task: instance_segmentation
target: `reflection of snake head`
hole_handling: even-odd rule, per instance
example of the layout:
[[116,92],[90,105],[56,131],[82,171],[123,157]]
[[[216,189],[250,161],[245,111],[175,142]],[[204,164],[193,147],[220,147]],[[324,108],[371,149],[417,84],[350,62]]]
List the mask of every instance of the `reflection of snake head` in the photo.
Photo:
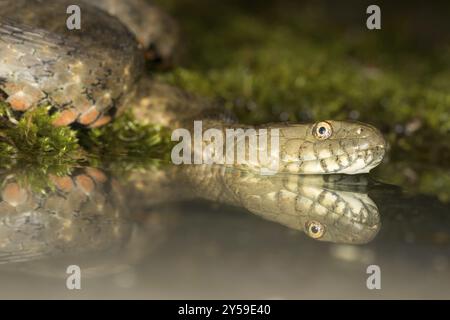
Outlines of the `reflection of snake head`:
[[232,173],[227,180],[228,190],[232,190],[236,197],[234,201],[254,213],[264,218],[281,224],[291,228],[303,231],[310,237],[318,240],[342,243],[362,244],[371,241],[377,233],[380,227],[379,213],[376,204],[363,192],[368,182],[361,176],[301,176],[297,175],[261,176],[250,174]]
[[121,205],[120,194],[116,189],[114,181],[109,180],[100,170],[89,168],[81,171],[71,176],[58,177],[54,176],[50,178],[54,188],[49,187],[44,192],[36,190],[13,174],[1,179],[0,218],[0,264],[40,259],[49,256],[71,253],[93,252],[117,249],[124,240],[128,239],[131,229],[124,216]]
[[327,120],[308,125],[290,125],[280,128],[280,134],[283,140],[281,142],[281,161],[287,172],[296,173],[321,174],[341,173],[350,174],[367,173],[381,162],[385,153],[386,143],[381,133],[375,128],[369,125],[357,122],[351,122]]
[[301,215],[304,232],[313,239],[338,243],[344,243],[361,244],[366,243],[372,240],[378,232],[380,225],[378,209],[374,203],[367,195],[342,191],[338,191],[322,189],[319,194],[320,199],[318,198],[307,213]]

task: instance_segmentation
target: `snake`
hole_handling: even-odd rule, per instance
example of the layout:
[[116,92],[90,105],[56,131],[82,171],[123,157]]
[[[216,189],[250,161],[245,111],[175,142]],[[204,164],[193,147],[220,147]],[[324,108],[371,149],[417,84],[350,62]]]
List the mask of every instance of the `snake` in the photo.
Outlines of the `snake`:
[[[236,138],[246,139],[244,129],[269,129],[269,139],[275,136],[279,141],[279,149],[275,157],[278,163],[277,172],[296,174],[355,174],[366,173],[381,163],[386,151],[386,142],[378,129],[366,123],[348,121],[328,120],[305,124],[295,123],[270,123],[256,127],[239,123],[233,116],[211,102],[155,80],[146,70],[146,60],[170,62],[175,60],[179,47],[180,31],[173,18],[148,0],[100,0],[94,1],[76,0],[0,0],[0,89],[2,96],[15,115],[19,116],[40,105],[49,105],[56,116],[53,125],[94,128],[106,125],[126,109],[131,109],[138,120],[144,123],[152,122],[167,126],[172,129],[185,128],[192,131],[193,120],[202,120],[204,133],[211,127],[223,132],[232,129],[243,129]],[[258,159],[241,163],[232,162],[230,166],[249,171],[266,170],[273,158],[267,161]],[[80,29],[68,28],[69,8],[76,5],[79,10]],[[257,142],[256,149],[270,152],[269,147]]]

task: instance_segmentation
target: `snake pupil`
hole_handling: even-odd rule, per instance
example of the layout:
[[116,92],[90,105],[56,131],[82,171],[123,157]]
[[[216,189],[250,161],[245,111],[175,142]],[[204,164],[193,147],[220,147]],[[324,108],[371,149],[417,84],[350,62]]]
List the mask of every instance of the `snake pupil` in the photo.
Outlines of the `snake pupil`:
[[318,134],[324,135],[326,132],[326,128],[324,127],[320,127],[318,131],[320,133]]
[[312,226],[311,229],[312,232],[315,233],[319,232],[319,230],[317,226]]

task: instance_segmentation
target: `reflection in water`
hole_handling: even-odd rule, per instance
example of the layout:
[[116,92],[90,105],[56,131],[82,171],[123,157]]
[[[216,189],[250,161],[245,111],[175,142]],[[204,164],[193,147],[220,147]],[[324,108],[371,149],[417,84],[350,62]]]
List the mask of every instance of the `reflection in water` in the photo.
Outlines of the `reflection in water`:
[[[449,266],[449,223],[448,206],[427,197],[404,195],[401,189],[373,182],[365,176],[260,176],[246,172],[206,166],[189,166],[135,171],[120,184],[97,169],[79,168],[66,177],[49,177],[52,187],[37,188],[27,182],[37,180],[22,173],[0,174],[0,279],[3,297],[30,295],[39,298],[47,290],[51,297],[61,293],[70,298],[75,294],[65,289],[66,268],[73,264],[81,266],[83,282],[82,295],[119,297],[192,298],[254,297],[255,292],[260,292],[260,297],[314,297],[325,293],[340,298],[343,288],[353,288],[349,297],[371,297],[365,286],[366,265],[375,263],[383,268],[387,278],[400,280],[392,284],[395,291],[409,293],[411,281],[424,277],[419,287],[438,296],[445,296]],[[297,232],[291,232],[277,224],[306,233],[313,238],[342,244],[326,243],[306,239]],[[207,199],[209,203],[222,203],[232,205],[243,210],[225,206],[209,205],[203,201],[183,201],[195,198]],[[368,196],[368,191],[383,213],[383,229],[377,207]],[[341,245],[370,242],[367,246]],[[266,223],[257,216],[275,223]],[[383,297],[389,297],[389,288]]]
[[2,189],[0,207],[0,264],[25,261],[30,261],[51,256],[57,256],[65,254],[79,254],[110,251],[117,251],[123,242],[130,237],[132,231],[130,225],[127,221],[122,200],[117,185],[100,171],[91,168],[78,170],[71,176],[60,177],[49,176],[52,186],[44,190],[35,190],[26,180],[21,182],[15,174],[3,175],[1,183]]
[[303,231],[309,236],[314,239],[339,243],[363,244],[372,240],[380,228],[380,222],[378,209],[374,202],[364,192],[364,187],[368,183],[365,177],[345,176],[292,176],[266,177],[245,175],[236,182],[240,185],[235,192],[241,204],[252,212],[272,221],[277,222],[291,228]]
[[197,197],[244,208],[257,215],[269,220],[303,232],[315,239],[343,243],[367,243],[376,235],[380,226],[378,209],[365,192],[368,182],[364,176],[261,176],[247,172],[208,166],[193,166],[189,167],[167,167],[163,170],[140,172],[130,178],[128,184],[120,185],[113,179],[108,177],[100,170],[90,168],[78,169],[70,176],[59,177],[50,176],[51,187],[38,191],[14,174],[2,175],[0,211],[0,264],[9,264],[19,262],[22,270],[53,276],[64,276],[65,267],[71,263],[70,257],[90,262],[82,268],[85,276],[113,274],[125,270],[136,263],[164,238],[172,220],[166,218],[169,214],[151,215],[151,211],[159,213],[157,203],[189,199]]
[[81,264],[84,278],[103,276],[119,273],[129,269],[140,261],[144,253],[147,253],[157,246],[167,233],[165,226],[171,226],[172,221],[153,217],[145,219],[144,223],[138,223],[139,215],[131,216],[130,209],[125,200],[122,186],[113,178],[107,176],[103,171],[92,168],[78,168],[69,176],[49,176],[44,189],[35,187],[24,173],[19,175],[11,173],[0,175],[1,196],[0,201],[0,265],[11,266],[14,270],[49,277],[66,277],[66,267],[74,263]]
[[[306,233],[310,237],[319,240],[341,243],[363,244],[373,239],[380,227],[380,220],[377,206],[367,195],[369,182],[366,176],[329,175],[325,176],[315,175],[288,175],[262,176],[251,172],[231,169],[218,166],[199,165],[195,166],[170,168],[166,169],[165,174],[145,173],[140,172],[133,176],[130,190],[130,197],[145,195],[146,204],[150,206],[159,201],[171,201],[198,197],[216,202],[224,203],[244,208],[266,219]],[[139,198],[134,202],[143,202]]]

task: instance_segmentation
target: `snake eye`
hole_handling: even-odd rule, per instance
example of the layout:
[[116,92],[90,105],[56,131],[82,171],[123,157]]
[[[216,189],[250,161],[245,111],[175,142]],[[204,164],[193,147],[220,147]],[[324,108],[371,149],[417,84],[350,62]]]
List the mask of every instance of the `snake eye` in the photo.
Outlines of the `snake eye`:
[[306,223],[306,231],[309,236],[314,239],[319,239],[324,235],[325,231],[325,227],[320,222],[314,221],[310,221]]
[[332,127],[328,122],[322,121],[323,122],[319,122],[313,126],[313,134],[317,139],[322,140],[328,139],[332,134]]

